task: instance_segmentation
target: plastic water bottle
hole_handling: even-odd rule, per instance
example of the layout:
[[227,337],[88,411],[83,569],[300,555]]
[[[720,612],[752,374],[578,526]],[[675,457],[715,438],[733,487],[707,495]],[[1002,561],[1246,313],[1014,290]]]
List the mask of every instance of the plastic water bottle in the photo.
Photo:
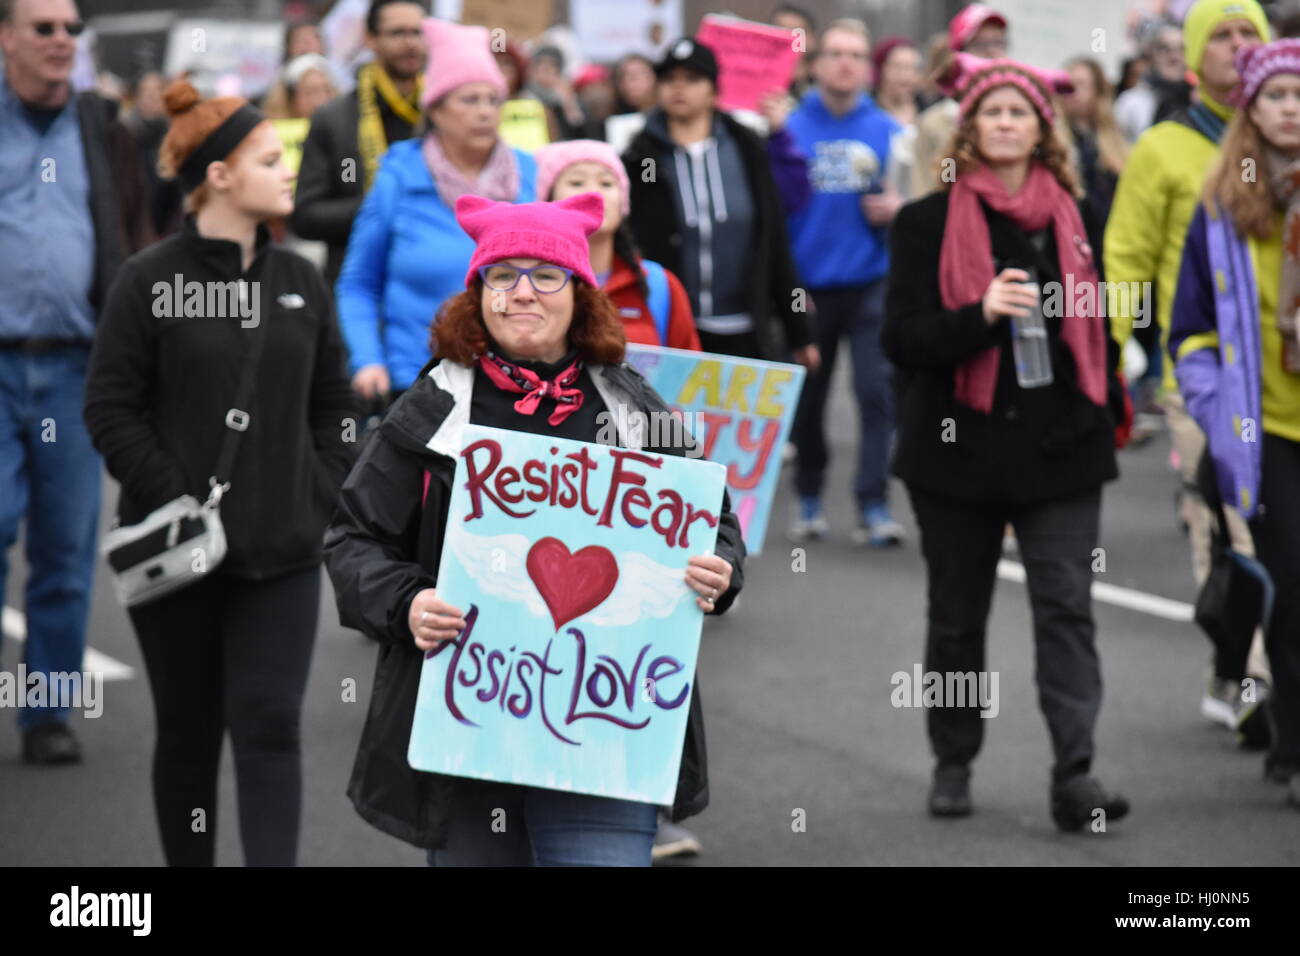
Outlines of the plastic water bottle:
[[1025,269],[1030,278],[1023,284],[1039,293],[1039,302],[1026,317],[1011,316],[1013,349],[1018,383],[1024,389],[1043,387],[1051,384],[1053,380],[1048,332],[1042,310],[1041,292],[1035,269]]

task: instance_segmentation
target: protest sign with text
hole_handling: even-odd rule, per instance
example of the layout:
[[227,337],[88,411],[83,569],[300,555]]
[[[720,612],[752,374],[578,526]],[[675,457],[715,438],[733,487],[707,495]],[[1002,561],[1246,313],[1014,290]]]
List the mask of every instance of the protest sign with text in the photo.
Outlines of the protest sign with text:
[[650,383],[670,407],[690,420],[694,437],[702,443],[703,458],[725,465],[731,506],[739,519],[748,553],[755,555],[761,551],[782,465],[782,453],[788,438],[806,372],[801,366],[651,346],[628,345],[627,359]]
[[708,462],[478,426],[466,426],[458,459],[437,581],[440,597],[462,610],[467,624],[459,636],[426,653],[408,752],[409,764],[419,770],[669,805],[674,799],[703,617],[684,578],[689,556],[713,553],[723,496],[724,469]]

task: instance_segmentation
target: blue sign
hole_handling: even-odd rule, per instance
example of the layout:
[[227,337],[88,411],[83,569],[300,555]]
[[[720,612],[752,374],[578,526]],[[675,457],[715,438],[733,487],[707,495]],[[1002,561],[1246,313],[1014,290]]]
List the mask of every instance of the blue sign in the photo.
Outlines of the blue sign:
[[715,463],[477,426],[465,427],[438,575],[438,596],[461,610],[468,624],[458,637],[425,654],[408,754],[410,765],[419,770],[669,805],[674,800],[703,616],[684,577],[689,557],[714,552],[724,484],[724,469]]
[[803,366],[651,346],[627,345],[627,360],[646,378],[668,405],[683,416],[688,431],[703,444],[703,458],[725,465],[732,509],[739,519],[748,553],[755,556],[761,552],[782,465],[782,453],[788,438],[805,375]]

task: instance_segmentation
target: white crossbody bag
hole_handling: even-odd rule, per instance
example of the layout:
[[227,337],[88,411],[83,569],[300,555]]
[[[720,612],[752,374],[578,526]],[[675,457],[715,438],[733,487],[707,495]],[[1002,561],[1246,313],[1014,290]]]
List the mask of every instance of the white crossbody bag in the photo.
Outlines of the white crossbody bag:
[[256,372],[265,338],[262,322],[254,332],[234,406],[227,411],[224,422],[226,429],[214,474],[209,479],[210,494],[201,505],[193,495],[183,494],[150,513],[141,522],[128,526],[115,525],[105,536],[100,549],[111,570],[118,599],[125,607],[141,606],[192,584],[215,569],[227,555],[227,540],[219,509],[223,495],[230,490],[229,480],[238,448],[239,437],[250,425],[249,408],[254,389]]

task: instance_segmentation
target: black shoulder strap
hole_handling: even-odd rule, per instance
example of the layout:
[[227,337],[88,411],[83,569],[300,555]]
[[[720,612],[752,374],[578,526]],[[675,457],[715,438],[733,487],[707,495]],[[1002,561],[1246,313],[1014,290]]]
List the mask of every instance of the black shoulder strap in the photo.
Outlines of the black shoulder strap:
[[[269,322],[269,316],[259,319],[250,336],[242,375],[233,406],[226,413],[224,422],[226,429],[214,474],[209,480],[216,503],[220,501],[221,496],[229,487],[229,481],[238,449],[239,436],[248,428],[251,421],[249,409],[255,389],[256,375],[267,333],[263,327]],[[251,284],[240,280],[243,288],[252,288]],[[214,501],[211,495],[208,501]]]

